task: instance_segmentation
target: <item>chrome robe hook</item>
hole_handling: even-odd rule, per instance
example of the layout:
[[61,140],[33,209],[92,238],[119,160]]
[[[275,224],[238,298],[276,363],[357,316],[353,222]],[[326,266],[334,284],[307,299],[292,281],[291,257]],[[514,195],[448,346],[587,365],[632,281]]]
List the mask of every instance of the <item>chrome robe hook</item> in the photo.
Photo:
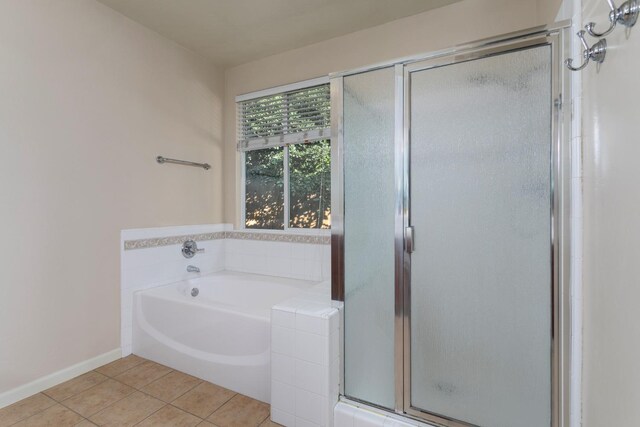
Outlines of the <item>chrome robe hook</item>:
[[640,10],[640,2],[637,0],[629,0],[624,3],[618,8],[614,4],[613,0],[607,0],[610,8],[609,18],[610,22],[610,26],[606,31],[599,33],[594,30],[596,24],[593,22],[589,22],[585,27],[586,31],[593,37],[602,37],[607,35],[613,31],[617,24],[620,24],[627,27],[632,27],[637,21]]
[[568,59],[565,61],[566,67],[573,71],[578,71],[584,69],[590,61],[600,63],[604,62],[607,46],[606,39],[602,39],[597,42],[591,47],[589,47],[584,37],[586,31],[582,30],[576,33],[584,48],[583,53],[583,58],[584,62],[578,67],[572,67],[573,59]]

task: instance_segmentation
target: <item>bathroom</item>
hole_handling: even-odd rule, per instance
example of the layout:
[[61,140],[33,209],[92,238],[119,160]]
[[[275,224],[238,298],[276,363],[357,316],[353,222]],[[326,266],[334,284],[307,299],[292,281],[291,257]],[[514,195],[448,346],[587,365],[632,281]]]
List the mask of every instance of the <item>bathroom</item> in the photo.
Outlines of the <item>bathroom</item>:
[[640,296],[640,171],[633,156],[640,153],[633,129],[640,110],[640,40],[634,20],[640,7],[634,0],[306,0],[1,0],[0,5],[0,134],[4,236],[0,307],[0,426],[130,425],[247,427],[502,426],[602,427],[640,425],[640,315],[635,305]]

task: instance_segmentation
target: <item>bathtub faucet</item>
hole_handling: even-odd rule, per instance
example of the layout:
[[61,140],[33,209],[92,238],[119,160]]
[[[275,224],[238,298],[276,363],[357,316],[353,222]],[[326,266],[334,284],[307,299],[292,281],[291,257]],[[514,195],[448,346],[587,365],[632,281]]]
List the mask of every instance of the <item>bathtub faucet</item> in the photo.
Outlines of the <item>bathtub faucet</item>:
[[187,272],[191,272],[200,273],[200,269],[197,267],[192,265],[188,265],[187,268]]

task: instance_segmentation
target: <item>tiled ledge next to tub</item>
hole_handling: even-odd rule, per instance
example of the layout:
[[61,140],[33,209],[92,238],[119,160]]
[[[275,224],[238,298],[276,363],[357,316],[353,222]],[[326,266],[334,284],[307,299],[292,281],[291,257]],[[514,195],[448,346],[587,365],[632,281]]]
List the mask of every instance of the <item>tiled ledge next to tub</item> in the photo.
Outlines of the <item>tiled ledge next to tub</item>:
[[[316,281],[327,280],[330,275],[330,252],[329,237],[327,233],[286,234],[282,232],[234,230],[231,224],[209,224],[202,225],[122,230],[120,246],[121,256],[121,345],[123,357],[130,354],[132,346],[132,304],[134,292],[155,287],[198,276],[198,274],[185,271],[188,265],[198,266],[202,275],[225,270]],[[185,259],[181,253],[181,244],[190,238],[206,251],[190,259]]]
[[272,308],[271,325],[271,420],[287,427],[324,427],[333,425],[333,412],[339,396],[339,374],[340,361],[339,356],[340,318],[341,312],[338,303],[332,303],[330,297],[330,281],[325,281],[305,293],[276,305]]

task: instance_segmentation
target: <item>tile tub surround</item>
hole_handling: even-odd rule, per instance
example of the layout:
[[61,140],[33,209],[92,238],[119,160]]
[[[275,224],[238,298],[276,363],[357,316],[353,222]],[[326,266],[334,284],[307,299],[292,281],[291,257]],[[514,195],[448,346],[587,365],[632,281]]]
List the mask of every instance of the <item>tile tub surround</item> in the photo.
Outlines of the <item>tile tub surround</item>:
[[[132,353],[132,304],[134,292],[151,288],[193,277],[198,277],[198,273],[186,273],[187,265],[195,265],[201,269],[200,275],[225,270],[314,281],[327,280],[330,276],[330,245],[328,232],[286,233],[275,231],[233,230],[232,224],[211,224],[207,225],[184,226],[122,230],[120,248],[121,258],[121,347],[123,357]],[[190,259],[184,258],[180,251],[182,242],[190,238],[195,239],[205,251]]]
[[[184,240],[171,240],[178,236],[219,235],[232,227],[226,224],[185,226],[122,230],[120,246],[121,260],[121,347],[123,357],[131,353],[132,331],[132,323],[133,315],[132,304],[134,292],[170,283],[191,277],[195,277],[195,273],[188,273],[186,269],[188,265],[195,265],[199,267],[202,274],[213,273],[224,269],[224,239],[198,240],[198,247],[205,249],[204,253],[199,253],[191,259],[186,259],[181,253],[181,245]],[[126,249],[127,243],[133,241],[146,247],[137,249]],[[171,242],[171,244],[159,245],[158,241]],[[139,242],[155,242],[144,245]]]
[[205,426],[214,425],[220,427],[273,427],[269,419],[269,406],[234,392],[136,356],[130,355],[27,398],[0,410],[0,426],[93,426],[97,425],[142,426]]
[[272,307],[271,390],[271,420],[288,427],[304,426],[309,427],[316,426],[321,427],[333,425],[333,411],[339,395],[339,353],[340,319],[341,311],[330,302],[330,284],[325,282],[302,296],[296,297]]
[[[260,234],[265,239],[253,239],[233,237],[225,239],[225,270],[305,280],[318,281],[330,279],[331,248],[326,236],[288,235],[280,236],[284,238],[296,238],[291,241],[281,240],[268,240],[268,238],[279,234],[264,233]],[[233,232],[237,235],[256,235],[257,233]]]

